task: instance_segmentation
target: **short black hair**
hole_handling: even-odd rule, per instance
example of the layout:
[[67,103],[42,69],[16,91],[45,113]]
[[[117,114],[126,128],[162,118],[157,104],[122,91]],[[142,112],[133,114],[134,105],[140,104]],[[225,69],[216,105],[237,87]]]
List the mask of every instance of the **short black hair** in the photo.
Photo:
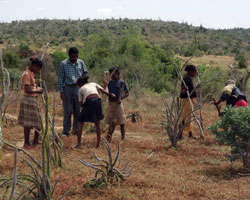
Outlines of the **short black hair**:
[[87,83],[88,83],[88,81],[89,77],[87,76],[82,77],[78,78],[76,84],[79,86],[83,85]]
[[79,50],[75,47],[71,47],[68,52],[68,54],[69,56],[73,54],[79,54]]
[[109,72],[110,74],[114,72],[115,73],[116,73],[120,74],[120,70],[117,66],[113,66],[113,67],[109,69]]
[[34,65],[40,68],[40,70],[43,66],[43,63],[40,59],[33,57],[30,58],[31,65]]
[[189,72],[190,71],[197,71],[196,66],[194,65],[190,65],[192,64],[188,65],[185,67],[185,71]]

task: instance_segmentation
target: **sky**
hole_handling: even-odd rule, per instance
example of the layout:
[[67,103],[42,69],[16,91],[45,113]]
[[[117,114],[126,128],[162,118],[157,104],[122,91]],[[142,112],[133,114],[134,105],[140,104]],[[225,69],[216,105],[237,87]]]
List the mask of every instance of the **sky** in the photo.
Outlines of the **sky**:
[[185,22],[197,26],[201,25],[208,28],[224,29],[225,28],[250,28],[250,0],[87,0],[18,0],[0,0],[0,22],[10,22],[14,20],[31,20],[44,18],[49,19],[100,19],[115,18],[146,19],[160,19],[166,21],[170,21]]

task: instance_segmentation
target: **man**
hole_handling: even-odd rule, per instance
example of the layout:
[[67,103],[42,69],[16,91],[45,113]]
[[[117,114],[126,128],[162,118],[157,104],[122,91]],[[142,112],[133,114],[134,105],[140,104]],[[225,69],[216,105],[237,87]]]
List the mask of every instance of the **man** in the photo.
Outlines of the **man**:
[[63,136],[69,136],[69,134],[71,127],[71,115],[73,110],[74,121],[73,124],[73,134],[77,134],[77,127],[78,117],[80,112],[80,108],[78,96],[78,88],[76,84],[77,79],[81,77],[87,77],[88,73],[85,65],[83,61],[79,59],[78,60],[78,56],[79,52],[77,48],[73,47],[71,47],[68,52],[69,58],[61,62],[60,67],[59,65],[58,80],[58,87],[60,94],[61,99],[63,100],[64,110],[63,132]]

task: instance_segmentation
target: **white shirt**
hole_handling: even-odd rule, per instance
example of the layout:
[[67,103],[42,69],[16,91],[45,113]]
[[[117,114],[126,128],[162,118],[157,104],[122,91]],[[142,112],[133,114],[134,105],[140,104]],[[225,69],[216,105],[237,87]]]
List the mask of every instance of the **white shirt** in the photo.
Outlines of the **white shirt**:
[[82,101],[82,103],[85,103],[86,99],[89,95],[96,94],[100,97],[98,91],[98,89],[103,89],[99,84],[92,82],[91,83],[87,83],[82,86],[79,90],[79,101]]

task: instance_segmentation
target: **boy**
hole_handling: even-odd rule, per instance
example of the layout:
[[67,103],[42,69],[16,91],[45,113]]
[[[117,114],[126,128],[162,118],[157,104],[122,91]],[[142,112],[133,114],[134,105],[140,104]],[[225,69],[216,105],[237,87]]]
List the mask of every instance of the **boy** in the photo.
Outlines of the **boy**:
[[106,119],[105,120],[106,124],[109,124],[109,128],[108,132],[107,137],[108,142],[111,142],[112,138],[112,135],[115,129],[116,125],[120,125],[121,135],[122,141],[124,141],[125,137],[125,129],[126,117],[124,111],[122,100],[128,97],[129,95],[128,89],[126,84],[124,80],[120,80],[120,72],[118,68],[117,67],[113,67],[109,69],[109,71],[112,80],[109,81],[108,86],[109,93],[115,94],[115,98],[109,97],[109,101],[107,109]]

